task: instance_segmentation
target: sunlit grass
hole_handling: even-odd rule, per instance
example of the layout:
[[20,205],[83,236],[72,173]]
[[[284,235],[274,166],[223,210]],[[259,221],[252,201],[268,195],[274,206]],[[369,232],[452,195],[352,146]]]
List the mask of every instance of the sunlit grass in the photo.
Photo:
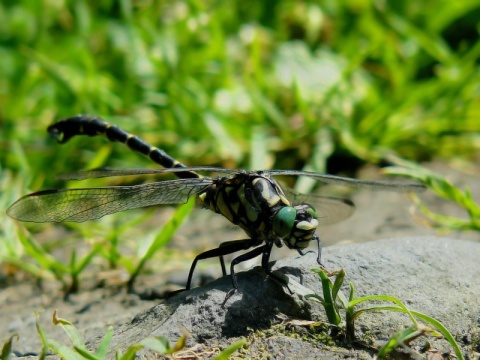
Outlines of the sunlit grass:
[[[302,167],[312,159],[319,131],[328,131],[335,140],[335,151],[346,151],[366,161],[381,161],[386,149],[414,159],[425,159],[435,155],[452,156],[455,143],[467,157],[479,144],[462,141],[479,130],[478,116],[479,74],[476,66],[480,53],[480,45],[465,38],[456,40],[449,35],[450,28],[475,7],[474,2],[445,3],[434,12],[442,18],[428,16],[433,5],[425,1],[422,6],[416,4],[390,5],[367,1],[359,5],[326,1],[322,4],[283,1],[274,6],[261,2],[197,2],[125,1],[100,3],[61,1],[42,6],[26,1],[0,5],[5,43],[2,48],[5,72],[1,87],[5,96],[0,100],[4,121],[4,142],[1,158],[7,166],[19,169],[18,159],[11,153],[12,140],[20,142],[32,164],[32,173],[45,172],[46,163],[51,170],[73,170],[84,165],[94,147],[83,140],[59,153],[46,138],[44,129],[52,121],[78,113],[96,114],[144,136],[190,164],[224,164],[249,167],[249,152],[256,149],[249,145],[259,129],[266,133],[266,147],[275,167]],[[114,147],[110,162],[126,164],[142,161]],[[75,158],[65,169],[65,159]],[[289,160],[280,155],[289,151]]]
[[399,166],[394,166],[387,168],[384,172],[388,174],[404,176],[423,183],[433,192],[439,197],[453,204],[458,208],[463,210],[465,214],[465,218],[456,217],[444,215],[437,212],[422,202],[420,198],[413,194],[411,196],[414,202],[418,207],[426,219],[423,221],[426,225],[444,230],[453,230],[468,231],[466,230],[480,231],[480,204],[474,200],[471,190],[467,187],[464,190],[457,187],[448,180],[442,177],[434,172],[414,163],[396,158],[392,158],[392,162]]

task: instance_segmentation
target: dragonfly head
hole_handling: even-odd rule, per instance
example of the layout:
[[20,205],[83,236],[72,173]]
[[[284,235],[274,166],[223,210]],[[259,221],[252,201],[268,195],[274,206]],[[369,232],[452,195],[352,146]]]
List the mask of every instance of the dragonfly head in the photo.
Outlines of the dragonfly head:
[[283,240],[287,247],[300,250],[306,248],[314,237],[315,232],[318,225],[317,214],[314,208],[308,204],[303,204],[295,206],[286,206],[280,209],[273,217],[272,227],[275,234]]

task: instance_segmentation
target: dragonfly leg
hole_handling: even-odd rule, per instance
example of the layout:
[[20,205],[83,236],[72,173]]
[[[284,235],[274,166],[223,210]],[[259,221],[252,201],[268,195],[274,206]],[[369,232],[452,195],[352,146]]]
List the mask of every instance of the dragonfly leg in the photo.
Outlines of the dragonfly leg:
[[[226,247],[230,246],[231,244],[235,244],[239,242],[240,241],[246,241],[247,243],[252,239],[247,239],[243,240],[237,240],[222,242],[219,246],[219,248]],[[220,255],[219,258],[222,270],[223,277],[227,275],[224,257],[223,255]],[[252,240],[252,243],[240,250],[245,250],[256,246],[261,244],[263,242],[259,241],[257,242]]]
[[[317,255],[317,262],[318,264],[323,266],[321,262],[321,258],[322,248],[321,241],[317,234],[316,236],[315,234],[314,239],[317,243],[318,248]],[[313,251],[304,252],[303,250],[299,249],[297,249],[297,252],[302,256]]]
[[226,269],[225,262],[223,255],[222,255],[220,256],[219,257],[219,258],[221,266],[222,271],[222,275],[225,276],[227,275]]
[[258,244],[258,240],[248,239],[242,239],[244,240],[229,241],[221,244],[220,247],[206,251],[198,255],[197,256],[192,263],[187,281],[186,289],[189,290],[191,286],[192,279],[194,271],[198,261],[200,260],[217,257],[220,257],[220,261],[222,265],[222,273],[226,274],[224,261],[223,256],[239,251],[248,249]]
[[[269,259],[272,248],[274,243],[272,242],[271,242],[266,245],[265,246],[262,256],[262,267],[266,272],[268,275],[276,279],[281,283],[285,284],[291,293],[293,294],[293,292],[288,287],[288,283],[286,283],[283,279],[271,272],[269,264]],[[303,254],[300,249],[298,249],[299,252],[302,256]]]
[[269,260],[272,248],[274,244],[274,242],[270,242],[265,245],[262,255],[262,267],[269,275],[270,273]]
[[[225,298],[224,303],[235,293],[238,288],[238,284],[236,275],[234,270],[234,266],[240,263],[251,259],[260,255],[261,254],[265,254],[265,249],[269,247],[271,251],[271,247],[270,243],[265,245],[261,246],[254,249],[233,259],[231,263],[230,270],[232,281],[233,287],[227,294]],[[267,252],[270,253],[270,251]]]
[[314,237],[315,241],[316,240],[318,248],[317,259],[317,263],[322,266],[323,266],[321,262],[322,246],[321,241],[319,236],[315,234]]

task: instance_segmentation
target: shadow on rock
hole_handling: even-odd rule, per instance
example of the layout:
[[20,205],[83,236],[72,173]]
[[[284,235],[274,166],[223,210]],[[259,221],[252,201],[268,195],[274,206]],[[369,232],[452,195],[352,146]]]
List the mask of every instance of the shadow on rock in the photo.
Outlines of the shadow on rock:
[[[247,272],[238,273],[239,289],[225,302],[226,295],[232,288],[230,276],[219,279],[203,287],[182,292],[135,316],[130,323],[121,326],[115,330],[110,349],[122,351],[146,338],[156,336],[165,336],[173,343],[187,330],[191,335],[188,340],[187,347],[197,343],[207,343],[221,339],[247,335],[253,330],[260,330],[269,328],[273,323],[280,322],[277,316],[280,312],[288,317],[300,319],[307,319],[311,317],[310,305],[289,292],[286,288],[266,274],[259,266]],[[101,334],[88,341],[88,347],[92,349],[96,348],[101,340]]]

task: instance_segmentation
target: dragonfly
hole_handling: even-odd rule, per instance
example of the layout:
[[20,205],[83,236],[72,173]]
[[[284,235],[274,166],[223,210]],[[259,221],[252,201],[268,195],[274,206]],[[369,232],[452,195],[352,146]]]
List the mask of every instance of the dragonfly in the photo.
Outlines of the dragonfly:
[[[248,250],[231,261],[229,269],[234,293],[239,287],[234,267],[240,263],[261,256],[261,265],[267,274],[271,274],[269,261],[273,246],[279,247],[286,246],[302,255],[312,241],[318,246],[317,261],[321,266],[322,245],[316,230],[319,225],[333,224],[348,218],[354,212],[354,204],[351,200],[310,194],[301,194],[289,189],[283,189],[275,178],[282,176],[305,176],[321,183],[365,189],[405,192],[419,192],[426,189],[421,183],[398,183],[375,180],[361,180],[307,171],[287,170],[266,170],[252,171],[203,166],[188,167],[169,155],[165,151],[126,131],[95,116],[78,115],[54,123],[46,129],[61,144],[78,135],[103,136],[110,141],[126,144],[130,149],[147,156],[154,162],[164,167],[164,169],[97,169],[66,174],[62,179],[77,180],[115,176],[173,174],[177,179],[152,182],[138,185],[93,187],[70,189],[53,189],[40,191],[24,196],[12,204],[7,211],[8,216],[20,221],[41,223],[52,222],[81,222],[98,219],[106,215],[137,208],[161,205],[186,203],[191,197],[196,197],[202,206],[227,218],[230,222],[244,230],[246,239],[224,241],[216,248],[203,252],[194,258],[187,278],[186,289],[190,289],[194,271],[199,260],[219,257],[223,276],[227,276],[224,256],[238,252]],[[201,176],[201,172],[216,173],[216,177]]]

